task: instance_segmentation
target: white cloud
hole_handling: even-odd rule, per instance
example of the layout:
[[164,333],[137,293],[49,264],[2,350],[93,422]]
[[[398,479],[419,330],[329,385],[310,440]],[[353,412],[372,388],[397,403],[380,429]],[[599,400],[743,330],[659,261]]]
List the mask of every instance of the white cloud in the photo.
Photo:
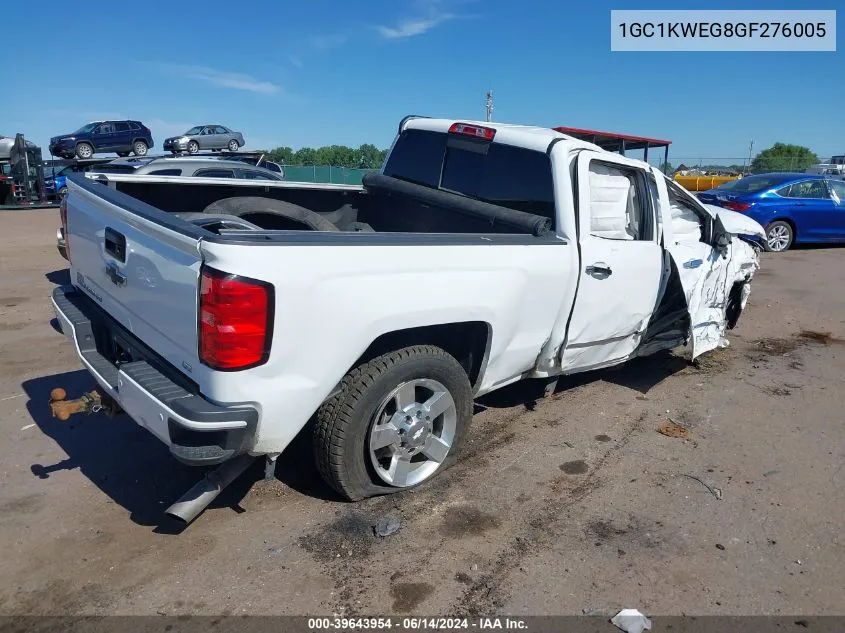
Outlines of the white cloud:
[[[421,35],[442,24],[459,18],[472,17],[468,15],[461,15],[448,11],[442,10],[443,0],[417,0],[416,4],[418,8],[417,14],[401,19],[393,26],[379,25],[375,27],[384,39],[402,39]],[[461,0],[453,0],[449,4],[461,3]],[[473,0],[463,0],[463,4]]]
[[146,65],[168,74],[207,83],[214,86],[263,94],[273,94],[281,92],[281,87],[271,82],[257,79],[247,74],[221,70],[205,66],[168,63],[147,63]]
[[395,27],[379,26],[375,27],[384,38],[391,39],[398,39],[411,37],[424,34],[431,29],[439,25],[456,17],[454,14],[444,13],[431,18],[419,19],[405,19],[400,21]]

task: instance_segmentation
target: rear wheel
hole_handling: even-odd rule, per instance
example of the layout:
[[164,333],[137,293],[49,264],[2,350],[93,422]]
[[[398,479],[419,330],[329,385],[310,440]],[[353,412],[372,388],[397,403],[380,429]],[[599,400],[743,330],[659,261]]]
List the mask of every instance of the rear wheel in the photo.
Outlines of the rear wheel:
[[471,387],[466,373],[457,360],[441,348],[421,345],[409,347],[382,355],[351,370],[342,380],[340,392],[324,404],[317,413],[314,438],[315,460],[322,476],[330,486],[349,500],[357,500],[376,495],[390,493],[422,484],[453,464],[471,419],[473,402]]
[[148,149],[146,142],[139,140],[133,144],[133,151],[136,156],[146,156]]
[[92,157],[94,153],[93,146],[86,142],[82,142],[77,145],[75,154],[77,158],[84,159],[88,159]]
[[188,143],[187,148],[189,154],[194,154],[198,153],[199,149],[199,146],[197,142],[192,140]]
[[768,225],[766,229],[766,250],[772,252],[780,252],[788,250],[794,242],[794,231],[792,227],[788,222],[782,221],[775,221]]

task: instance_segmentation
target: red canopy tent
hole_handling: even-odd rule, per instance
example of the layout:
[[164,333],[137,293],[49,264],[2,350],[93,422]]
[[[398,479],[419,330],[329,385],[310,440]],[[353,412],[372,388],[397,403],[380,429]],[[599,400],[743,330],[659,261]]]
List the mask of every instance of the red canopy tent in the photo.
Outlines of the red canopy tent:
[[672,141],[631,135],[561,126],[553,129],[564,134],[595,144],[608,151],[617,152],[624,155],[627,150],[643,150],[643,160],[648,161],[648,152],[650,148],[658,149],[664,148],[664,165],[668,164],[668,149]]

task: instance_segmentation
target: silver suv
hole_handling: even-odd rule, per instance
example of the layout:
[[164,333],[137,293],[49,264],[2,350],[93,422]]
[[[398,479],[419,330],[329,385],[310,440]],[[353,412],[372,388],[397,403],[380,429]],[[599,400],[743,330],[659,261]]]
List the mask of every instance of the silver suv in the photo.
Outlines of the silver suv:
[[280,181],[284,180],[284,172],[280,173],[235,160],[220,160],[215,157],[202,158],[188,157],[136,158],[116,159],[97,169],[101,173],[129,173],[139,175],[152,175],[215,178],[225,178]]

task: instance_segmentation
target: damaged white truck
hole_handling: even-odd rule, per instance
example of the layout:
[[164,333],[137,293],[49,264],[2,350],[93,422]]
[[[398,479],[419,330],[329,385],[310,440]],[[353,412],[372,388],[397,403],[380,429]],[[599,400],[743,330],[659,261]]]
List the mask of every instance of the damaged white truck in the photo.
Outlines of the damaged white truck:
[[457,457],[472,416],[474,398],[524,378],[544,378],[606,367],[661,350],[687,345],[692,358],[727,343],[724,332],[735,325],[746,304],[764,230],[757,223],[731,211],[710,209],[648,165],[545,128],[410,117],[403,120],[383,168],[356,186],[90,173],[71,177],[61,216],[73,283],[52,293],[57,319],[104,396],[168,446],[175,459],[194,465],[221,465],[168,511],[186,521],[192,520],[222,488],[258,457],[265,457],[271,474],[275,459],[308,424],[313,425],[314,456],[320,473],[336,491],[351,501],[427,482]]

